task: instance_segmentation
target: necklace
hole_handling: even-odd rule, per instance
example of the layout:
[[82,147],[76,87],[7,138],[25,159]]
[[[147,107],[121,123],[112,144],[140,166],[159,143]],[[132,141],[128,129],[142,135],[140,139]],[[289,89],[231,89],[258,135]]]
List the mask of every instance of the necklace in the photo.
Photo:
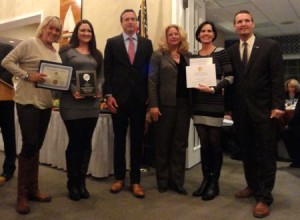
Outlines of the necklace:
[[176,53],[172,54],[171,55],[173,59],[179,59],[180,58],[180,54],[174,54]]

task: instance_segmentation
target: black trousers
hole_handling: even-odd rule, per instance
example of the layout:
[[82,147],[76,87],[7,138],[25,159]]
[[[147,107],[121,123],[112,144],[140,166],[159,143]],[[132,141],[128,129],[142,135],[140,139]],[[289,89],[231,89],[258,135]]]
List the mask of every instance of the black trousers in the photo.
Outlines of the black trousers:
[[5,156],[5,158],[3,166],[3,173],[5,173],[9,175],[13,173],[16,167],[15,165],[16,155],[16,146],[15,129],[14,108],[14,101],[0,101],[0,125],[4,144]]
[[78,176],[85,177],[87,172],[91,154],[92,150],[92,138],[94,131],[98,118],[84,118],[82,119],[68,120],[64,120],[65,125],[68,133],[69,141],[66,152],[66,159],[68,175],[69,178],[77,178]]
[[173,107],[161,106],[160,111],[162,114],[157,122],[155,122],[155,126],[156,160],[156,173],[157,183],[158,187],[165,187],[170,186],[181,187],[184,185],[185,173],[186,149],[188,146],[188,138],[190,119],[190,110],[189,101],[186,99],[177,99],[177,104]]
[[146,110],[146,104],[137,102],[133,97],[130,97],[125,104],[119,106],[116,114],[112,114],[113,127],[114,133],[114,175],[117,180],[124,180],[126,172],[126,160],[125,156],[126,148],[126,137],[128,125],[130,124],[130,174],[131,184],[140,183],[140,170],[142,158],[142,152],[144,131]]
[[39,109],[32,105],[22,105],[17,103],[16,105],[19,122],[21,130],[22,138],[22,147],[21,151],[20,156],[27,158],[31,158],[37,153],[38,153],[43,144],[50,119],[52,110],[52,108],[44,109]]
[[251,121],[249,115],[244,116],[242,120],[236,120],[235,122],[237,126],[237,133],[242,150],[243,154],[243,162],[245,175],[247,184],[254,192],[255,197],[256,201],[265,202],[263,203],[270,204],[274,201],[271,193],[273,189],[275,181],[276,171],[276,148],[275,125],[277,123],[276,119],[268,119],[263,122],[258,123]]
[[289,155],[292,160],[292,162],[296,164],[300,164],[300,128],[299,126],[297,127],[287,127],[283,130],[282,135],[282,140],[283,140],[286,147]]

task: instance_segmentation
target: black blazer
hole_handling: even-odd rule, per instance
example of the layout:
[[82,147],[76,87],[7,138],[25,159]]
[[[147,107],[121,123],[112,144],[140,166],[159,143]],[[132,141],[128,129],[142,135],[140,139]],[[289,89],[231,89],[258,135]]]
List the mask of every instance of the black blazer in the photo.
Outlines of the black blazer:
[[138,36],[138,44],[135,56],[134,62],[132,65],[130,62],[122,34],[109,39],[108,38],[106,45],[104,55],[104,67],[105,81],[103,87],[103,91],[104,95],[111,94],[113,95],[119,105],[125,103],[131,94],[133,94],[138,102],[145,103],[148,96],[147,90],[147,86],[149,63],[150,59],[153,49],[151,41],[145,38]]
[[[9,84],[12,85],[12,79],[13,75],[0,65],[0,75],[0,79]],[[6,44],[0,43],[0,64],[4,58],[13,48],[13,46],[9,44]]]
[[280,51],[279,44],[275,41],[267,39],[262,39],[256,38],[253,47],[250,58],[246,68],[244,69],[241,61],[239,47],[239,42],[232,46],[228,50],[233,68],[235,78],[231,92],[230,99],[232,103],[231,107],[233,112],[233,116],[238,116],[242,118],[247,115],[252,121],[257,122],[268,120],[271,114],[271,109],[277,109],[284,110],[285,97],[284,92],[283,67],[282,56]]

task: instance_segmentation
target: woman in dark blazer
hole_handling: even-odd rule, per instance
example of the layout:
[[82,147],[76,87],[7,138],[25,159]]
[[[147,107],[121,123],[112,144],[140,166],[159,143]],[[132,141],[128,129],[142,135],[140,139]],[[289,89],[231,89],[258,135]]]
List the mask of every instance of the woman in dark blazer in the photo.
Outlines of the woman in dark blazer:
[[164,192],[169,188],[181,194],[186,195],[187,193],[183,187],[184,183],[186,148],[188,144],[188,136],[190,117],[189,92],[186,86],[186,71],[185,69],[188,64],[189,55],[186,33],[178,26],[173,24],[166,27],[161,41],[159,45],[159,49],[152,54],[150,65],[150,70],[148,83],[149,95],[149,104],[151,117],[155,123],[156,163],[156,173],[158,189],[159,192]]

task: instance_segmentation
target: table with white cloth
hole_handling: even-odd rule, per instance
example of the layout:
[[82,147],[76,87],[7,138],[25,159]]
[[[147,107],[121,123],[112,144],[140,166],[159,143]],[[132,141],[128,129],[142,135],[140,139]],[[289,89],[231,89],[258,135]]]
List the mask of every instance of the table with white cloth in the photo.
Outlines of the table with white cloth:
[[[113,129],[111,115],[106,113],[101,113],[98,118],[96,127],[94,131],[92,142],[92,152],[89,166],[88,173],[95,177],[99,178],[106,177],[113,173]],[[68,143],[68,137],[66,129],[60,115],[59,111],[52,111],[51,117],[43,145],[40,151],[40,163],[50,165],[57,168],[66,170],[65,150],[66,150]],[[190,125],[187,151],[186,156],[186,168],[190,168],[199,163],[200,161],[200,142],[192,121],[191,119]],[[21,137],[21,133],[16,114],[16,132],[17,152],[20,153],[22,142]],[[129,132],[127,133],[126,148],[126,157],[127,167],[129,170],[129,160],[130,156],[129,147]],[[0,140],[0,150],[3,150],[3,147]]]

